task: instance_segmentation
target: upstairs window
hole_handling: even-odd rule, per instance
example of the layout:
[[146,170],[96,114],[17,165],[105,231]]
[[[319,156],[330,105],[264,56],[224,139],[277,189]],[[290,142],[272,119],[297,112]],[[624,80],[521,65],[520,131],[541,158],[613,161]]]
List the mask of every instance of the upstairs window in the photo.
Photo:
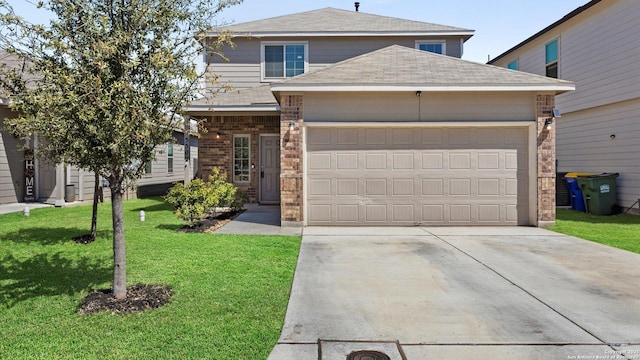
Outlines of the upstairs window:
[[416,44],[416,49],[444,55],[446,54],[446,42],[444,41],[417,41]]
[[558,78],[558,53],[559,55],[558,46],[558,41],[557,39],[545,45],[546,70],[546,76],[553,78]]
[[516,59],[507,64],[507,68],[511,70],[518,70],[518,59]]
[[307,71],[308,63],[308,45],[305,43],[275,43],[267,42],[262,44],[262,61],[263,71],[262,73],[263,79],[271,79],[288,78],[302,74]]

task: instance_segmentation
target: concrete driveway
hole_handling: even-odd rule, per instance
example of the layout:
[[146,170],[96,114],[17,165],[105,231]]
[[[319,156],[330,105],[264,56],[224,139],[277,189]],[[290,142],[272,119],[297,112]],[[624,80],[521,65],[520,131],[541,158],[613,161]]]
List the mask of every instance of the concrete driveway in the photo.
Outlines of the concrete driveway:
[[[344,360],[356,351],[377,351],[395,359],[640,359],[640,255],[540,229],[523,227],[493,228],[330,228],[311,227],[304,229],[303,240],[284,326],[278,344],[270,355],[269,360],[311,359]],[[379,359],[373,355],[359,359]]]

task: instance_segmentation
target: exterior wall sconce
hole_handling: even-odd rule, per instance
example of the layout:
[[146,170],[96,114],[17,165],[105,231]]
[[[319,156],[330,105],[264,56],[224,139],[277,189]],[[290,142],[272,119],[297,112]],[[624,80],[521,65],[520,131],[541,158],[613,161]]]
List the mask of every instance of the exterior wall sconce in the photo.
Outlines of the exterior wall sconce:
[[421,97],[422,92],[420,91],[416,91],[416,97]]
[[218,131],[216,134],[216,139],[220,139],[221,135],[220,131],[219,133]]
[[290,121],[289,124],[289,130],[292,131],[293,131],[295,127],[295,123],[294,121]]
[[545,124],[546,128],[548,131],[551,130],[553,122],[553,119],[551,118],[545,120]]

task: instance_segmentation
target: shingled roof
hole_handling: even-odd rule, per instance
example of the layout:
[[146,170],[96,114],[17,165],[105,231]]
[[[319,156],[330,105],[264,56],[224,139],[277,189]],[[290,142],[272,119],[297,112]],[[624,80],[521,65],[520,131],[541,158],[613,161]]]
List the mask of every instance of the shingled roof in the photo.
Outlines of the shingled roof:
[[408,90],[421,91],[552,91],[559,93],[575,90],[574,83],[538,75],[477,63],[397,45],[386,48],[340,62],[320,70],[298,76],[272,85],[273,92],[284,91],[404,91]]
[[473,35],[474,30],[384,16],[370,14],[333,8],[325,8],[316,10],[237,24],[221,28],[220,30],[226,30],[232,32],[234,36],[251,36],[255,37],[268,36],[276,37],[281,36],[364,36],[428,35],[460,35],[468,39]]
[[211,98],[206,97],[190,103],[187,109],[190,111],[206,111],[210,110],[221,111],[237,111],[240,109],[244,111],[260,111],[279,110],[279,105],[274,95],[271,90],[269,85],[265,85],[252,88],[232,90],[226,92],[222,92],[217,94]]

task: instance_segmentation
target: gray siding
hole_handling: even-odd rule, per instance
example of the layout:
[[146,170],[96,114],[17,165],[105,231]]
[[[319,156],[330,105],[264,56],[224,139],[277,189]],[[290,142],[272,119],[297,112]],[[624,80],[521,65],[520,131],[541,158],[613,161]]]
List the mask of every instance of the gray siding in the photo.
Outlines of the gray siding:
[[485,121],[532,121],[535,117],[535,111],[532,93],[500,93],[484,94],[474,93],[464,94],[424,93],[418,99],[413,91],[404,93],[381,93],[361,95],[352,94],[348,97],[338,94],[319,93],[305,96],[305,122],[326,121],[388,121],[392,119],[396,121],[466,121],[470,120]]
[[[408,47],[415,48],[416,41],[427,40],[446,40],[446,49],[447,55],[460,58],[462,54],[460,37],[444,37],[386,37],[382,38],[354,37],[313,38],[309,39],[297,38],[287,38],[286,41],[308,41],[309,47],[309,70],[312,71],[347,59],[374,51],[396,44]],[[224,56],[228,59],[227,63],[219,57],[214,57],[209,59],[210,64],[209,71],[220,76],[219,84],[228,84],[238,89],[253,87],[260,85],[261,75],[260,59],[261,41],[282,41],[282,39],[272,38],[250,39],[238,38],[234,40],[236,46],[235,50],[228,47],[223,50]]]
[[5,106],[0,106],[0,204],[11,203],[23,200],[24,196],[24,161],[23,163],[24,153],[20,149],[22,143],[7,132],[3,130],[4,126],[4,119],[14,116]]
[[[640,151],[640,99],[633,100],[566,114],[557,121],[557,149],[558,171],[563,172],[576,171],[621,173],[617,181],[619,205],[629,208],[640,196],[640,159],[638,155]],[[610,135],[616,135],[613,140]]]
[[[520,70],[540,74],[545,72],[545,44],[555,38],[559,38],[559,77],[576,82],[576,91],[557,96],[556,105],[562,112],[562,117],[557,122],[557,149],[558,171],[616,172],[621,174],[617,182],[619,187],[618,204],[624,207],[632,205],[640,196],[640,162],[637,155],[640,151],[640,38],[640,0],[608,0],[601,2],[502,59],[495,65],[506,67],[509,62],[518,57]],[[615,139],[609,138],[612,133],[616,135]]]

